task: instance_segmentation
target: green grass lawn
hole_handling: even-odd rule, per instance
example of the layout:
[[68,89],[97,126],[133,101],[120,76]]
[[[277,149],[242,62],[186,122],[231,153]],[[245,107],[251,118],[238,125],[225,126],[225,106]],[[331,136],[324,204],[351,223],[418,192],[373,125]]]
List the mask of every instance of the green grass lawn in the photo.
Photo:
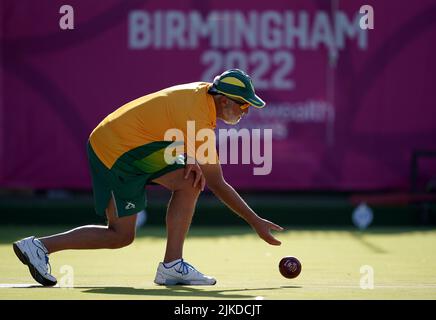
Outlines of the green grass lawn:
[[[180,286],[166,287],[156,286],[153,281],[158,262],[162,259],[165,246],[164,228],[147,227],[139,231],[137,239],[130,247],[116,250],[74,251],[59,252],[50,256],[53,273],[61,284],[66,269],[74,271],[74,288],[43,288],[33,281],[27,269],[14,255],[11,244],[15,240],[30,235],[41,236],[66,230],[61,227],[40,227],[0,226],[0,299],[225,299],[264,299],[268,300],[323,299],[436,299],[436,229],[372,229],[363,233],[350,229],[326,230],[292,229],[276,234],[283,244],[278,247],[270,246],[257,237],[248,226],[235,228],[227,227],[206,228],[193,225],[185,245],[185,259],[204,273],[215,276],[219,282],[214,286]],[[294,279],[283,278],[277,269],[281,257],[289,255],[299,257],[303,267],[300,276]],[[368,275],[360,272],[362,266],[372,266],[374,273],[374,289],[364,289],[360,287],[361,278]]]

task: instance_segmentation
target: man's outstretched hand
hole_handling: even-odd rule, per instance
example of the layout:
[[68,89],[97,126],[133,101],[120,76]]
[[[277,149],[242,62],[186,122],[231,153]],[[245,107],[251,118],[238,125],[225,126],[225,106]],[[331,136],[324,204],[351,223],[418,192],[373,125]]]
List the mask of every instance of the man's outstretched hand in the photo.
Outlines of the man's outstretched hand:
[[255,230],[259,236],[261,238],[268,243],[272,245],[281,245],[281,242],[272,235],[270,230],[281,231],[285,230],[280,226],[269,221],[261,218],[257,219],[252,225],[252,226]]

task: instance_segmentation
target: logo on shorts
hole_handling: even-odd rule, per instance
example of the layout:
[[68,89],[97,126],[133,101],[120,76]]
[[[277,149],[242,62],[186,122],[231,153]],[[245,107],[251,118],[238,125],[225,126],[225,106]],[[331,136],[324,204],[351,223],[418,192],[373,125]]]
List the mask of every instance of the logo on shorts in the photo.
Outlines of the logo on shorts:
[[127,205],[125,207],[126,210],[133,209],[135,208],[135,204],[131,203],[132,202],[127,202]]

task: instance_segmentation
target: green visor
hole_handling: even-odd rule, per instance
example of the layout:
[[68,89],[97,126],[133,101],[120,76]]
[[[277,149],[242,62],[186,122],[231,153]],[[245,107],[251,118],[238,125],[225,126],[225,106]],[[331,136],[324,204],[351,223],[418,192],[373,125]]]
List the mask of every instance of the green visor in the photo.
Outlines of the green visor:
[[234,98],[238,100],[242,100],[257,108],[261,108],[265,107],[266,103],[258,96],[255,93],[251,78],[246,74],[242,71],[238,69],[230,69],[215,78],[212,86],[210,90],[212,92],[218,93]]

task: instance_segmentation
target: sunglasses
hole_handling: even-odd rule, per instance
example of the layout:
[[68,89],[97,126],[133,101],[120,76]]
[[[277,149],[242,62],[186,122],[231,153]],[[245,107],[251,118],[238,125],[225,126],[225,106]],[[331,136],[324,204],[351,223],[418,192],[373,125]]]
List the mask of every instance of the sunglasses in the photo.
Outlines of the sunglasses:
[[243,110],[247,109],[250,105],[250,104],[244,101],[240,101],[240,100],[233,99],[227,96],[228,99],[234,102],[239,105],[241,110]]

